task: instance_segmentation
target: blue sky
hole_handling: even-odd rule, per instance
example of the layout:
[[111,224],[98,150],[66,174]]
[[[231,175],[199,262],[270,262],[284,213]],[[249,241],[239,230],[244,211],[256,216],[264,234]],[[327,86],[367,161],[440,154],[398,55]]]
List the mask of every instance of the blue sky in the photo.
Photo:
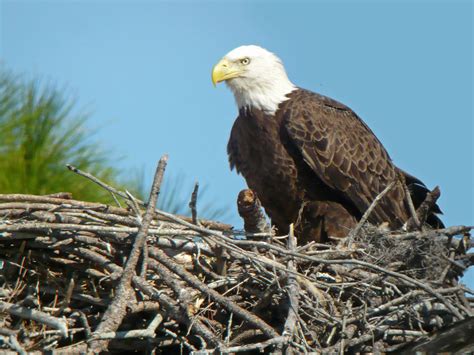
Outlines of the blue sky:
[[429,187],[440,186],[442,193],[440,201],[447,225],[474,224],[473,160],[473,6],[471,1],[420,2],[264,1],[187,2],[133,1],[1,1],[1,30],[0,59],[14,72],[56,83],[78,99],[79,106],[91,112],[90,127],[101,127],[96,138],[117,157],[124,156],[117,165],[128,171],[143,169],[149,183],[157,161],[164,152],[170,155],[168,175],[185,174],[186,188],[182,195],[188,196],[196,179],[209,187],[201,205],[212,200],[230,209],[226,221],[241,226],[235,207],[236,196],[245,185],[243,178],[230,171],[227,164],[226,145],[230,129],[237,112],[232,96],[224,85],[213,88],[210,78],[211,68],[226,52],[242,44],[258,44],[271,50],[281,57],[293,82],[300,86],[332,97],[350,106],[366,121],[386,147],[397,165],[423,180]]

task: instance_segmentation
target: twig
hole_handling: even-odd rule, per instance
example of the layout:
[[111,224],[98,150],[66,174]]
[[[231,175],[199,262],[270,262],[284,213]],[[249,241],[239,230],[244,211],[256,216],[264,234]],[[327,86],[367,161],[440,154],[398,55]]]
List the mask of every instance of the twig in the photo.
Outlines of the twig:
[[[419,231],[410,232],[402,234],[391,234],[390,237],[393,238],[405,238],[403,239],[415,238],[419,239],[426,238],[434,238],[447,237],[466,234],[474,228],[474,226],[467,226],[462,225],[458,226],[454,226],[446,228],[440,229],[435,229],[423,231],[419,232]],[[472,245],[469,247],[474,247]]]
[[[126,308],[130,295],[133,291],[130,287],[130,283],[135,273],[135,269],[144,245],[150,224],[152,220],[164,172],[167,162],[167,156],[165,155],[160,160],[157,167],[151,191],[147,208],[127,262],[122,274],[120,281],[116,289],[116,296],[113,301],[104,314],[101,322],[94,332],[94,335],[107,332],[116,331],[121,323],[126,311]],[[109,343],[106,341],[100,341],[96,342],[91,342],[90,346],[92,351],[97,352],[104,351]]]
[[86,339],[89,339],[92,335],[91,329],[85,313],[79,310],[80,311],[77,311],[79,317],[80,323],[81,321],[83,328],[84,326],[84,331]]
[[[197,334],[205,338],[208,344],[215,346],[219,345],[218,339],[203,325],[201,321],[195,319],[192,323],[189,323],[189,319],[182,317],[182,314],[179,309],[171,298],[162,292],[160,292],[155,289],[144,279],[138,276],[133,276],[132,280],[135,287],[136,287],[147,296],[151,298],[151,300],[159,302],[167,313],[174,315],[175,320],[188,326]],[[111,272],[119,274],[122,273],[122,268],[106,259],[106,258],[94,252],[84,248],[78,248],[71,250],[71,252],[87,259],[104,267]]]
[[174,273],[179,276],[190,285],[208,296],[214,301],[218,303],[227,309],[235,315],[262,330],[263,333],[269,337],[273,337],[278,336],[278,333],[272,328],[258,317],[224,297],[214,290],[210,288],[196,277],[188,272],[181,266],[172,261],[166,254],[159,249],[154,249],[156,250],[150,251],[152,256]]
[[67,337],[68,328],[66,322],[61,319],[51,316],[43,312],[31,309],[17,305],[2,301],[0,301],[0,312],[4,312],[25,319],[29,319],[49,326],[53,328],[58,329],[63,337]]
[[27,353],[23,347],[19,343],[16,335],[10,335],[8,342],[12,349],[16,351],[19,355],[26,355]]
[[[288,274],[287,280],[288,296],[289,301],[288,314],[285,323],[283,333],[282,335],[286,337],[287,340],[286,343],[290,342],[293,338],[297,320],[298,320],[299,304],[299,297],[300,289],[298,283],[297,278],[293,272],[292,274]],[[288,249],[291,251],[295,251],[297,247],[297,242],[294,233],[294,226],[292,223],[290,226],[290,231],[288,237]],[[297,268],[296,261],[291,259],[288,262],[288,270],[296,272]]]
[[349,316],[351,307],[351,301],[347,299],[346,304],[346,305],[343,311],[343,317],[341,333],[341,337],[339,353],[344,354],[345,347],[344,340],[345,342],[346,333],[347,317]]
[[[222,348],[219,350],[223,353],[232,353],[245,352],[253,350],[258,350],[262,352],[268,347],[277,345],[286,341],[286,337],[282,336],[278,336],[262,342],[244,345],[239,346],[235,346],[228,348]],[[214,351],[212,350],[207,353],[211,353]]]
[[[44,231],[46,232],[55,230],[68,231],[106,232],[113,233],[125,233],[129,234],[138,232],[139,228],[133,227],[121,227],[97,225],[87,225],[64,223],[53,223],[31,222],[24,223],[11,225],[0,225],[0,232],[31,231]],[[198,233],[187,230],[180,229],[154,228],[150,228],[148,233],[156,235],[163,235],[167,236],[172,235],[197,235]]]
[[460,353],[471,353],[474,349],[474,340],[472,336],[474,329],[474,318],[469,318],[433,335],[429,338],[410,344],[400,350],[404,353],[414,353],[418,352],[431,353],[447,352],[449,353],[453,352]]
[[134,275],[133,281],[135,286],[139,288],[144,294],[159,302],[165,309],[168,313],[173,315],[178,322],[183,323],[189,327],[196,334],[204,338],[209,345],[218,347],[220,344],[219,340],[212,333],[200,320],[195,319],[191,322],[189,322],[189,319],[183,317],[179,309],[168,296],[162,293],[157,291],[147,283],[144,279]]
[[[468,292],[456,279],[472,259],[466,251],[470,244],[468,233],[472,227],[460,226],[437,230],[387,232],[367,224],[358,232],[356,249],[347,249],[346,243],[326,244],[312,243],[298,247],[290,245],[292,238],[281,236],[265,241],[272,233],[255,233],[261,240],[234,240],[233,235],[244,235],[241,231],[231,232],[208,226],[212,224],[195,225],[192,220],[157,210],[156,217],[150,224],[148,235],[134,268],[128,290],[130,297],[125,301],[128,311],[120,330],[93,334],[98,338],[90,339],[90,328],[97,330],[104,313],[113,300],[111,289],[119,297],[118,285],[122,282],[141,224],[141,208],[126,191],[124,197],[131,210],[93,203],[47,196],[17,195],[0,195],[0,255],[0,266],[5,286],[0,291],[4,300],[54,316],[60,312],[71,327],[67,338],[59,339],[60,330],[47,330],[36,322],[21,322],[27,330],[21,333],[11,331],[18,325],[17,317],[6,315],[3,327],[12,332],[0,332],[7,347],[9,335],[17,335],[24,349],[49,349],[56,352],[87,352],[87,343],[110,342],[105,351],[165,351],[167,346],[184,347],[191,351],[206,353],[234,350],[241,351],[252,349],[284,353],[360,351],[385,352],[406,342],[431,335],[432,329],[441,329],[473,314],[474,298],[465,296]],[[156,329],[150,322],[158,313],[164,318]],[[218,275],[219,259],[226,265],[226,277]],[[75,283],[68,283],[68,276],[74,273]],[[439,278],[443,271],[450,269],[445,278]],[[462,241],[452,236],[464,233]],[[447,248],[446,239],[453,239]]]
[[[92,175],[77,168],[73,166],[68,164],[67,168],[75,173],[84,177],[88,179],[102,187],[108,191],[112,192],[121,197],[127,200],[127,195],[123,192],[122,192],[100,180]],[[216,222],[202,219],[200,219],[200,223],[204,226],[211,227],[221,230],[228,230],[233,229],[231,225]],[[185,221],[191,224],[193,220],[183,216],[177,217],[172,214],[156,209],[155,213],[168,218],[174,221],[174,217],[184,221]],[[136,199],[138,203],[144,206],[146,205],[142,200]]]
[[228,348],[229,345],[232,332],[232,327],[233,313],[230,313],[230,314],[227,326],[227,332],[225,340],[225,343]]
[[147,328],[135,330],[114,332],[96,333],[94,335],[95,339],[117,339],[138,338],[152,338],[156,336],[155,332],[157,328],[163,320],[163,316],[158,312],[150,323]]
[[406,226],[406,230],[411,231],[417,228],[417,222],[421,227],[425,223],[429,215],[436,203],[440,196],[440,190],[437,185],[433,190],[427,193],[424,200],[421,204],[416,211],[417,221],[412,217],[407,221]]
[[412,228],[416,228],[417,230],[421,230],[422,228],[422,224],[421,224],[411,196],[411,194],[407,185],[405,177],[403,173],[399,171],[399,176],[401,184],[404,190],[406,202],[407,202],[411,217],[410,218],[406,223],[406,228],[409,232],[410,231],[409,227]]
[[393,188],[397,181],[396,180],[388,184],[385,188],[374,200],[369,207],[364,213],[360,220],[354,229],[352,229],[347,238],[347,242],[348,248],[351,248],[352,244],[354,238],[357,237],[361,229],[368,219],[373,210],[377,205],[380,200]]
[[191,195],[191,199],[189,203],[189,208],[191,209],[192,217],[192,223],[196,224],[197,226],[199,223],[197,217],[197,200],[199,187],[199,183],[197,181],[194,186],[194,187],[193,191]]
[[253,233],[257,233],[266,232],[270,231],[270,227],[267,222],[264,214],[262,210],[261,204],[258,198],[254,192],[250,189],[247,189],[240,191],[237,201],[237,205],[239,214],[244,220],[244,227],[246,232]]

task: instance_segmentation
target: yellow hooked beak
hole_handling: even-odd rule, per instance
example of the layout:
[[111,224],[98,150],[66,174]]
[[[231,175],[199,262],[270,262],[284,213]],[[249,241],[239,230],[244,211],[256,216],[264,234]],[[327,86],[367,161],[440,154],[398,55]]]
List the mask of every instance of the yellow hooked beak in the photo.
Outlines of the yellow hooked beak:
[[219,82],[223,81],[237,77],[241,74],[241,70],[238,69],[234,63],[230,62],[226,59],[222,59],[221,61],[216,64],[213,68],[212,73],[212,80],[214,87]]

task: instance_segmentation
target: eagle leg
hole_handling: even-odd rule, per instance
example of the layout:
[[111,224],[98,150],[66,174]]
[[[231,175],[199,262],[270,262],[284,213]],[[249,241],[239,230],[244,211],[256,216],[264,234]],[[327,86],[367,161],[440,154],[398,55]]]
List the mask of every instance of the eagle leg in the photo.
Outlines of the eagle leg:
[[295,226],[295,233],[300,243],[307,243],[313,241],[320,243],[324,243],[329,242],[331,238],[342,238],[346,237],[350,230],[356,226],[357,220],[352,214],[339,203],[332,201],[308,201],[303,203],[297,220]]

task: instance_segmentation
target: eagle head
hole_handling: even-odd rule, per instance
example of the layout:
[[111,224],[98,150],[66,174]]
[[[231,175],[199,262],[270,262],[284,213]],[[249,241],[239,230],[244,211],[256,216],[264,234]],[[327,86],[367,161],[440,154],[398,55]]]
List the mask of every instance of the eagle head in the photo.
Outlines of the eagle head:
[[214,67],[212,71],[212,80],[214,85],[220,82],[225,81],[227,85],[232,91],[239,109],[244,108],[253,108],[262,110],[269,114],[274,114],[278,108],[279,104],[288,99],[287,95],[296,89],[296,86],[289,80],[282,62],[276,55],[261,47],[254,45],[249,45],[245,46],[241,46],[227,53]]

